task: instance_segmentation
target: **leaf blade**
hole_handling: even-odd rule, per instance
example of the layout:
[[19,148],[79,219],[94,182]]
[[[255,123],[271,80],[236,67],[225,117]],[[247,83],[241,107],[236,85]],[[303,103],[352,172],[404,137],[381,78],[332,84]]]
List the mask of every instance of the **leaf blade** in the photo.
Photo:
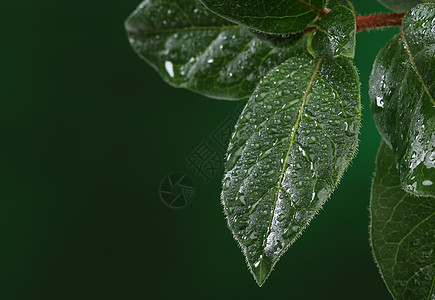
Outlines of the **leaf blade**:
[[370,89],[371,107],[376,125],[383,138],[394,150],[396,154],[396,163],[400,164],[400,169],[402,186],[407,192],[423,196],[435,196],[435,133],[435,103],[433,95],[435,94],[435,34],[432,30],[431,24],[435,19],[435,4],[424,4],[418,6],[404,17],[402,33],[392,38],[379,53],[375,61],[370,79]]
[[435,280],[435,255],[434,251],[435,245],[435,203],[431,197],[416,197],[406,192],[401,188],[399,171],[395,168],[394,153],[385,142],[382,142],[378,152],[376,174],[372,184],[370,207],[371,219],[370,234],[373,253],[385,283],[395,299],[432,299],[435,295],[433,284]]
[[266,5],[263,1],[259,0],[201,0],[210,10],[223,17],[235,22],[257,30],[262,32],[284,34],[295,33],[303,30],[315,21],[326,4],[326,0],[313,0],[309,1],[297,0],[268,0]]
[[[274,265],[289,246],[300,234],[332,192],[356,150],[358,133],[360,124],[360,106],[358,77],[351,63],[345,58],[334,60],[313,59],[307,52],[297,57],[293,57],[267,75],[259,85],[247,104],[238,122],[228,149],[223,185],[222,200],[227,218],[228,225],[243,251],[256,281],[261,286],[269,275]],[[347,77],[348,81],[338,80]]]
[[318,22],[318,29],[312,32],[308,40],[308,49],[314,57],[329,58],[335,58],[341,56],[350,58],[354,58],[355,54],[356,34],[356,21],[354,12],[350,9],[340,5],[335,7]]
[[201,3],[195,0],[146,0],[130,15],[125,24],[130,43],[137,54],[160,73],[164,80],[175,87],[186,88],[213,98],[235,100],[249,97],[261,78],[271,69],[283,62],[292,55],[293,49],[276,49],[255,37],[245,29],[209,12]]

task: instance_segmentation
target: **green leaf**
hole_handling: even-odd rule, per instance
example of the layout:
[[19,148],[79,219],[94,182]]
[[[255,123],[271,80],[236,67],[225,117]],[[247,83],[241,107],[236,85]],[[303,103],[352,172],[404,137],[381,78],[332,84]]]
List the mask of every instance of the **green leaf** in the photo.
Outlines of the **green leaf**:
[[405,12],[419,4],[423,3],[434,2],[435,2],[434,0],[378,0],[381,4],[393,11],[398,12]]
[[305,36],[306,34],[302,32],[293,34],[271,34],[258,31],[253,29],[249,29],[250,32],[258,38],[263,41],[267,43],[272,47],[276,47],[280,48],[291,47],[293,46]]
[[341,56],[352,58],[354,58],[355,52],[356,30],[356,21],[354,12],[349,8],[342,6],[337,6],[319,20],[318,29],[312,32],[308,40],[308,49],[314,57],[327,58],[335,58]]
[[201,0],[208,8],[219,15],[232,21],[266,33],[278,33],[282,34],[295,33],[303,30],[314,22],[318,17],[320,13],[325,6],[327,0],[311,0],[307,1],[301,0],[266,0]]
[[434,29],[435,15],[435,4],[422,4],[411,10],[405,17],[403,23],[403,32],[388,42],[378,55],[375,61],[370,79],[370,90],[371,106],[376,125],[383,138],[394,150],[396,154],[396,163],[400,165],[400,170],[402,186],[405,190],[416,195],[429,196],[435,196],[435,152],[435,33]]
[[273,68],[293,55],[293,49],[276,49],[271,47],[240,26],[225,20],[211,13],[199,2],[195,0],[148,0],[141,3],[137,9],[127,19],[125,25],[131,45],[138,55],[158,71],[165,81],[176,87],[186,88],[215,98],[230,99],[240,99],[249,97],[261,78]]
[[355,12],[355,10],[353,4],[348,0],[329,0],[327,3],[327,8],[331,9],[337,6],[341,5],[345,6]]
[[298,56],[291,58],[268,74],[261,82],[247,103],[237,123],[228,149],[223,184],[222,201],[229,226],[246,256],[249,267],[260,287],[264,282],[278,259],[300,234],[331,194],[356,151],[361,114],[359,80],[355,69],[348,59],[340,58],[333,60],[314,59],[305,51]]
[[405,192],[400,186],[400,175],[395,166],[394,153],[383,141],[378,152],[376,174],[372,186],[370,210],[371,214],[371,226],[370,230],[373,253],[387,287],[395,299],[435,299],[435,294],[434,286],[435,280],[435,202],[433,198],[427,197],[417,197]]

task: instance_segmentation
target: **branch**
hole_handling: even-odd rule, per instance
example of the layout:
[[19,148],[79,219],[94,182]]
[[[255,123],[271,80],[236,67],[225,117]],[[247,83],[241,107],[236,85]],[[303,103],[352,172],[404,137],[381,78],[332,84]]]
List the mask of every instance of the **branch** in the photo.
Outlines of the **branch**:
[[[388,14],[383,14],[361,15],[356,15],[357,32],[361,32],[361,31],[370,29],[379,28],[398,26],[402,26],[402,20],[405,14],[406,13],[392,13]],[[310,33],[318,28],[314,27],[309,27],[304,30],[305,33]],[[325,10],[322,14],[323,15],[329,12],[329,10]]]
[[401,26],[403,17],[404,17],[405,13],[391,13],[389,14],[384,14],[362,15],[356,15],[357,32],[370,29],[397,26]]

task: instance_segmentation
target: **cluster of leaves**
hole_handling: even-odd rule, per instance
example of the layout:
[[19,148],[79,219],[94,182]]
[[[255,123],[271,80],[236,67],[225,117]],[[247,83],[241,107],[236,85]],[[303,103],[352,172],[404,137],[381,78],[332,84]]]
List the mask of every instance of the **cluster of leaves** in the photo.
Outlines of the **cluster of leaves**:
[[[261,287],[280,257],[296,239],[330,196],[357,149],[361,115],[360,86],[358,75],[352,63],[355,51],[356,15],[352,4],[346,0],[200,0],[144,0],[126,21],[127,32],[132,48],[172,86],[186,88],[211,97],[230,100],[249,99],[236,125],[228,148],[223,183],[222,200],[229,227],[241,247],[256,281]],[[384,4],[395,11],[407,11],[399,34],[393,37],[380,52],[375,62],[370,80],[370,94],[374,119],[384,141],[379,150],[376,176],[373,182],[371,201],[371,236],[374,255],[388,288],[395,298],[433,299],[435,274],[435,183],[435,4],[425,1],[383,0]]]

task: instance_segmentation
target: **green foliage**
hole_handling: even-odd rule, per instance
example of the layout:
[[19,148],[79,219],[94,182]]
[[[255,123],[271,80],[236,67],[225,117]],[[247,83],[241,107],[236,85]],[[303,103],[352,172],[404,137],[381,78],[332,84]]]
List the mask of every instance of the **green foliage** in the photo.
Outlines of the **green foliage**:
[[274,68],[293,56],[291,49],[272,48],[269,44],[255,37],[247,30],[238,25],[227,21],[211,13],[196,0],[156,0],[145,1],[130,15],[125,24],[131,46],[140,56],[158,71],[165,81],[174,86],[186,88],[214,98],[233,99],[242,99],[250,96],[261,78]]
[[435,67],[435,34],[433,21],[435,17],[435,5],[429,4],[421,4],[414,9],[403,19],[403,30],[401,34],[397,35],[381,50],[376,59],[370,79],[370,88],[371,106],[376,124],[383,138],[395,150],[396,163],[400,164],[400,170],[402,187],[412,194],[427,196],[435,196],[435,152]]
[[[358,76],[351,62],[346,58],[335,60],[314,59],[305,51],[288,60],[265,77],[254,92],[241,115],[229,146],[222,193],[222,198],[229,225],[244,252],[251,270],[259,285],[263,284],[274,265],[286,249],[298,236],[329,197],[354,154],[357,146],[361,112]],[[344,82],[341,78],[348,78]]]
[[354,58],[355,53],[356,33],[356,24],[355,15],[352,10],[343,6],[336,6],[331,12],[327,14],[319,21],[317,29],[310,36],[308,40],[308,50],[314,57],[329,58],[336,58],[340,56],[344,56],[350,58]]
[[[126,21],[127,34],[133,49],[157,71],[170,85],[186,88],[215,98],[236,99],[250,97],[237,123],[227,152],[222,191],[222,200],[229,227],[241,247],[256,281],[261,287],[279,258],[296,239],[332,193],[356,151],[361,117],[360,87],[358,75],[350,59],[355,55],[355,32],[373,27],[389,26],[392,18],[402,18],[403,14],[389,15],[385,25],[370,24],[370,17],[358,18],[349,0],[283,0],[145,0]],[[384,1],[385,5],[400,11],[410,10],[403,20],[401,33],[393,37],[377,56],[370,80],[371,106],[376,125],[384,141],[378,154],[376,178],[373,183],[371,202],[371,234],[373,250],[382,275],[392,295],[397,299],[432,299],[435,279],[434,225],[435,169],[435,30],[435,4],[409,1]]]
[[394,153],[384,141],[380,147],[377,158],[376,175],[373,182],[370,206],[371,220],[371,240],[374,256],[379,266],[381,273],[390,292],[397,299],[434,299],[435,295],[434,285],[435,271],[435,255],[433,254],[435,245],[435,201],[429,197],[416,197],[406,192],[401,188],[399,171],[395,167]]
[[269,33],[281,33],[285,34],[298,32],[303,30],[314,22],[318,17],[321,11],[325,6],[327,0],[311,0],[307,1],[301,0],[267,0],[267,2],[264,0],[201,0],[210,10],[223,17],[234,22],[253,28],[257,30]]

